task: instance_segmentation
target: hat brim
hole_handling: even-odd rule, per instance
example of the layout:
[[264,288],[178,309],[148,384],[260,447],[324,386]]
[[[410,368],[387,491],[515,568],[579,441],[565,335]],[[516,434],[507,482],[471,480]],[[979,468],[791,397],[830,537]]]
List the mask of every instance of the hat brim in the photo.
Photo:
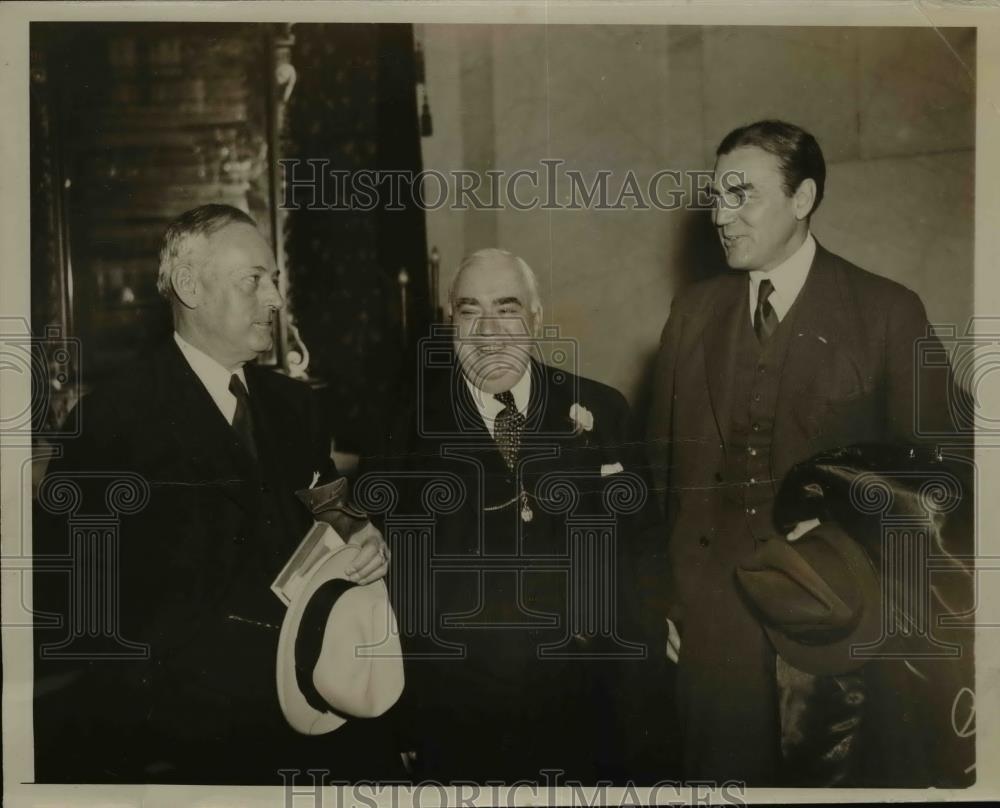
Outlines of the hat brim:
[[[330,557],[321,563],[288,607],[279,634],[276,671],[278,698],[283,714],[291,727],[302,734],[317,735],[329,733],[344,725],[351,716],[331,708],[326,712],[319,711],[310,704],[299,688],[295,665],[295,644],[305,609],[314,593],[325,583],[334,579],[348,579],[345,571],[361,549],[354,545],[346,545],[332,553]],[[402,692],[403,682],[402,656],[395,616],[389,603],[388,593],[383,581],[377,581],[365,586],[376,587],[385,604],[387,620],[390,630],[383,641],[384,647],[379,653],[378,665],[390,667],[389,676],[380,678],[379,684],[389,691],[382,695],[385,702],[394,703]]]
[[881,589],[875,567],[862,547],[835,523],[828,522],[815,526],[796,541],[803,541],[812,534],[820,533],[830,544],[835,546],[853,574],[861,593],[863,606],[857,625],[846,637],[830,642],[811,644],[794,639],[777,628],[764,624],[764,628],[776,651],[784,660],[799,670],[816,675],[836,675],[850,673],[862,667],[869,659],[857,653],[859,647],[876,643],[881,633]]

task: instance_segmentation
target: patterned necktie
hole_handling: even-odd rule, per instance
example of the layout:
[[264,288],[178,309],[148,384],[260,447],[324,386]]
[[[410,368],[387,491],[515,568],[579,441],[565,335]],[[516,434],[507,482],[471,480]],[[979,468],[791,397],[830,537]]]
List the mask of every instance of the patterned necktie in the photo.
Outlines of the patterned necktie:
[[495,399],[505,406],[496,417],[494,423],[494,436],[503,457],[507,465],[511,470],[515,467],[519,453],[522,432],[525,422],[525,416],[518,411],[511,391],[494,394]]
[[236,399],[236,407],[233,419],[232,426],[238,434],[243,444],[256,461],[257,457],[257,449],[254,437],[253,424],[248,392],[238,375],[232,374],[228,389]]
[[757,304],[754,315],[754,329],[759,341],[763,343],[772,335],[779,325],[779,319],[768,299],[774,290],[772,282],[768,279],[762,279],[758,288]]

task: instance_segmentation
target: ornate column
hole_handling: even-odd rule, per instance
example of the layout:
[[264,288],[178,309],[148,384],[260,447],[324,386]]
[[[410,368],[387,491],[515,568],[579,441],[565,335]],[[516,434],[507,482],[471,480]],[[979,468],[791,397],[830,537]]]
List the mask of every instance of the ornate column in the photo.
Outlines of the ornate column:
[[[139,475],[126,472],[105,474],[96,473],[50,474],[43,481],[38,494],[39,505],[54,515],[65,516],[68,529],[68,551],[64,554],[35,557],[35,566],[49,574],[64,574],[69,593],[65,621],[66,635],[62,641],[40,645],[40,655],[47,659],[143,659],[149,656],[148,645],[129,641],[121,635],[120,602],[119,530],[121,517],[141,511],[149,501],[149,484]],[[104,511],[81,512],[85,487],[89,493],[103,490]]]
[[287,267],[286,237],[287,213],[281,206],[284,198],[284,176],[280,161],[288,143],[287,107],[298,78],[296,69],[292,62],[292,47],[295,41],[291,22],[278,25],[272,37],[273,81],[270,98],[268,122],[269,126],[271,203],[272,229],[277,266],[280,272],[279,288],[287,303],[278,320],[276,346],[280,367],[294,378],[307,379],[310,354],[299,333],[293,312],[287,304],[290,289]]
[[[913,471],[859,475],[850,488],[850,501],[859,514],[877,518],[881,526],[881,546],[879,575],[881,583],[881,636],[873,643],[852,647],[852,655],[858,658],[911,660],[961,657],[963,648],[957,643],[943,642],[934,636],[935,601],[931,579],[935,570],[966,574],[955,558],[935,547],[933,539],[937,534],[937,522],[961,505],[962,489],[957,477],[940,468],[937,472]],[[919,507],[898,508],[893,488],[903,491],[916,488]]]
[[[399,472],[395,474],[369,473],[359,479],[354,488],[355,502],[368,513],[384,517],[384,537],[389,547],[392,559],[392,573],[388,579],[390,599],[396,609],[400,636],[422,639],[420,650],[406,651],[407,658],[432,659],[460,659],[465,657],[466,649],[462,644],[445,641],[439,637],[435,617],[434,598],[435,562],[433,557],[436,515],[455,512],[466,501],[466,486],[457,475],[446,473]],[[399,489],[401,484],[409,488],[419,484],[421,511],[412,513],[400,510]]]
[[47,50],[37,46],[31,50],[30,89],[31,147],[31,261],[32,305],[30,331],[36,337],[32,344],[33,422],[35,435],[57,433],[67,413],[79,398],[80,354],[77,345],[71,345],[73,333],[73,288],[63,196],[68,180],[64,177],[55,93],[49,72]]
[[[618,597],[619,522],[622,516],[634,514],[644,505],[648,491],[642,478],[631,472],[620,472],[609,479],[600,477],[599,472],[583,472],[553,472],[542,478],[537,487],[537,501],[543,510],[554,515],[564,515],[569,553],[565,561],[568,578],[565,630],[562,639],[539,647],[539,656],[543,658],[607,659],[612,658],[646,658],[646,646],[622,637],[619,630]],[[591,491],[598,485],[603,485],[602,506],[599,513],[581,512],[582,488]]]

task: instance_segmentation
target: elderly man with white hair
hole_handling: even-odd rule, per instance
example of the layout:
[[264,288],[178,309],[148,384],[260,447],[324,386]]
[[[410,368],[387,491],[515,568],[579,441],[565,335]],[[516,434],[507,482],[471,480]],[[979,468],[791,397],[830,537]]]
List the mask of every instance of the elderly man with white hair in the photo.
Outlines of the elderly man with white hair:
[[[49,472],[56,479],[68,479],[83,490],[82,513],[104,513],[108,481],[145,481],[149,501],[137,494],[137,512],[119,516],[116,548],[90,546],[80,560],[94,571],[100,591],[116,592],[117,636],[105,637],[104,650],[121,646],[124,657],[62,660],[39,654],[36,660],[36,781],[49,782],[282,784],[280,769],[322,768],[339,780],[393,776],[400,764],[388,736],[371,723],[353,722],[331,738],[299,736],[284,722],[275,686],[275,661],[284,607],[269,587],[313,521],[293,492],[335,477],[328,431],[309,387],[253,363],[259,354],[270,349],[275,316],[282,304],[273,252],[248,214],[227,205],[205,205],[182,214],[166,229],[157,286],[172,308],[174,331],[156,350],[84,398],[75,412],[81,430]],[[38,644],[58,645],[68,627],[96,620],[61,576],[37,572],[35,608],[61,619],[61,627],[36,629]],[[383,577],[388,566],[381,536],[369,533],[355,560],[354,581],[361,584]],[[65,522],[38,520],[34,536],[36,554],[66,556],[70,539]]]
[[[656,748],[662,775],[667,767],[663,746],[645,735],[658,705],[668,702],[662,677],[648,677],[648,689],[624,686],[649,672],[649,655],[663,655],[647,646],[647,635],[634,621],[635,570],[647,492],[629,434],[629,407],[619,391],[573,373],[571,345],[562,337],[546,345],[538,283],[527,262],[509,252],[493,248],[476,251],[460,263],[449,294],[454,362],[425,362],[418,395],[374,465],[400,492],[397,514],[419,515],[430,524],[431,546],[419,548],[414,530],[386,536],[394,549],[392,577],[403,576],[404,585],[396,584],[407,673],[407,700],[418,776],[445,782],[499,780],[545,782],[545,770],[560,771],[560,778],[584,782],[648,774],[633,753],[638,745]],[[435,480],[451,486],[455,496],[445,503],[426,497],[425,485]],[[413,609],[431,609],[416,620]]]

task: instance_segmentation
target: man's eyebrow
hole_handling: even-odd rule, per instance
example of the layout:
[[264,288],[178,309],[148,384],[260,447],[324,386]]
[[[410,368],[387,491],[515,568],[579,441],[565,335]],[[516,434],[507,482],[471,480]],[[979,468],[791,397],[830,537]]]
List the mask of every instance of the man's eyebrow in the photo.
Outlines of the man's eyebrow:
[[508,305],[510,304],[523,305],[522,301],[518,297],[514,296],[507,297],[499,298],[493,301],[494,305]]
[[462,298],[457,298],[455,302],[456,306],[469,305],[479,305],[477,300],[473,298],[464,297]]
[[727,186],[723,189],[727,192],[738,191],[750,191],[754,190],[754,186],[752,182],[743,182],[739,183],[735,183]]

